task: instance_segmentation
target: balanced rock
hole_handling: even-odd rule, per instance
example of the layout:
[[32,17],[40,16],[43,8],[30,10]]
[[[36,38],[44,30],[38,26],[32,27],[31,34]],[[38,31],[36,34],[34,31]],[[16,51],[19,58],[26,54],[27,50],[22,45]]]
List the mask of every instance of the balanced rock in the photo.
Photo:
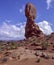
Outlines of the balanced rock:
[[43,33],[42,32],[39,28],[39,26],[34,23],[34,20],[36,16],[36,10],[34,6],[30,3],[27,3],[25,7],[25,15],[27,19],[27,21],[25,29],[25,37],[28,38],[34,36],[39,37],[43,37]]

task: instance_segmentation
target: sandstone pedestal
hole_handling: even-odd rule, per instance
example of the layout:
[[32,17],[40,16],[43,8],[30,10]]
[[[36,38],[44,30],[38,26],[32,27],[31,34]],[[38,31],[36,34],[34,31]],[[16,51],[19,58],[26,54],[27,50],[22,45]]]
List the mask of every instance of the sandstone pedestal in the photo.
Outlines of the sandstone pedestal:
[[44,35],[40,29],[39,30],[39,26],[34,23],[34,20],[36,16],[36,10],[34,6],[30,3],[27,3],[25,9],[25,15],[27,19],[27,21],[25,29],[25,37],[28,38],[34,36],[39,37],[43,37]]

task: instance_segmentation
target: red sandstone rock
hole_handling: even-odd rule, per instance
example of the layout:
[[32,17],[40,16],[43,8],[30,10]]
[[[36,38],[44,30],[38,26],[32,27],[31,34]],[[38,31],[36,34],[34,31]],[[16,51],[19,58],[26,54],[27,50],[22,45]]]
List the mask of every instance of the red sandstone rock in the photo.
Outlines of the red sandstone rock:
[[25,15],[27,19],[27,21],[25,29],[25,37],[28,38],[34,36],[39,37],[43,37],[44,35],[40,29],[39,30],[39,26],[34,23],[34,20],[36,16],[36,10],[34,6],[30,3],[27,3],[25,9]]

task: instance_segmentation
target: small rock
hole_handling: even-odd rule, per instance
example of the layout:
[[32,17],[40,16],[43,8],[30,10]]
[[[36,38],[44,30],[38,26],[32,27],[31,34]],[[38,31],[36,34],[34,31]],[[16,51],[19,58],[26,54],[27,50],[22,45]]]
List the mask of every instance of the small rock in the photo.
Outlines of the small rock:
[[13,58],[11,57],[9,57],[9,60],[13,60]]
[[3,64],[6,65],[8,64]]
[[18,59],[20,59],[20,55],[18,55]]
[[5,57],[0,60],[2,62],[0,63],[4,63],[7,62],[7,58]]
[[37,56],[39,56],[39,52],[37,50],[35,54]]
[[52,56],[52,59],[54,59],[54,56]]
[[10,52],[5,52],[4,55],[6,56],[8,56],[12,53]]
[[49,55],[45,53],[42,53],[42,57],[46,59],[49,59]]

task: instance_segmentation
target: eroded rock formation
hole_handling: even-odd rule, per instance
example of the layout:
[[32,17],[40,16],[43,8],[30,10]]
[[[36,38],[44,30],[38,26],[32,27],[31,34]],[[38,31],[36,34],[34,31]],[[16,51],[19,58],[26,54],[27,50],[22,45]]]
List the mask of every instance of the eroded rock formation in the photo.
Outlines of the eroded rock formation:
[[34,36],[39,37],[43,37],[44,35],[40,29],[39,30],[39,26],[34,23],[34,20],[36,16],[36,10],[34,6],[30,3],[27,3],[25,7],[25,15],[27,19],[27,21],[25,29],[25,37],[28,38]]

